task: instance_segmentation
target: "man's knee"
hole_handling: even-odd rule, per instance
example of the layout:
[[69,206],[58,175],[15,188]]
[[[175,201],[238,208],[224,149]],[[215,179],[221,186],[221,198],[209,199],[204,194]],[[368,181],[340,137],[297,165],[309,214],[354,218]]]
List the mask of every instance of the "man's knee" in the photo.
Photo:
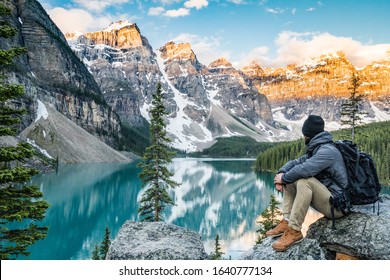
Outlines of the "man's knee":
[[313,191],[313,187],[314,187],[320,183],[321,184],[316,178],[312,177],[308,178],[304,178],[300,179],[295,182],[297,190],[304,189],[308,189],[312,191]]
[[298,189],[300,187],[308,186],[309,182],[309,179],[305,178],[300,179],[295,182],[295,183]]
[[298,185],[304,185],[304,186],[316,184],[321,183],[319,180],[314,177],[310,177],[308,178],[302,178],[296,181],[295,184]]

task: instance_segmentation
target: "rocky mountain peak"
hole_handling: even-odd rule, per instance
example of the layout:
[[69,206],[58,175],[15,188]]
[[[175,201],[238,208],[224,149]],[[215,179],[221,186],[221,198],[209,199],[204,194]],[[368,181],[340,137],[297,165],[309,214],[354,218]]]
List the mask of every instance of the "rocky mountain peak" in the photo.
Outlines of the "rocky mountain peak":
[[126,20],[120,20],[116,22],[112,22],[108,27],[101,31],[110,32],[114,30],[120,30],[120,29],[132,26],[133,24]]
[[83,35],[83,34],[84,33],[80,32],[74,31],[76,32],[71,32],[65,33],[65,37],[67,41],[71,41],[69,40],[73,41],[77,40],[79,37]]
[[312,72],[317,70],[320,68],[326,68],[331,67],[335,68],[334,65],[337,68],[341,68],[353,70],[355,68],[352,64],[347,58],[343,52],[338,52],[336,53],[329,53],[316,57],[312,57],[306,60],[301,64],[294,66],[290,67],[286,67],[290,70],[295,70],[292,68],[296,68],[297,71],[305,71]]
[[210,63],[208,67],[209,69],[216,68],[233,68],[232,64],[226,59],[226,58],[222,57]]
[[242,69],[242,72],[245,74],[250,77],[254,76],[258,76],[264,74],[264,68],[259,65],[256,61],[252,61],[248,66],[244,66]]
[[192,49],[191,50],[191,45],[188,43],[181,43],[177,44],[172,41],[167,43],[164,46],[159,49],[161,53],[161,57],[164,59],[173,60],[177,59],[178,60],[189,60],[194,61],[196,60],[196,56]]
[[[85,33],[84,37],[90,40],[92,44],[98,45],[99,44],[107,45],[107,46],[120,49],[126,49],[134,47],[138,47],[144,45],[144,41],[139,29],[136,24],[132,24],[127,21],[117,21],[119,22],[112,23],[106,28],[101,31]],[[71,33],[67,33],[70,37]]]

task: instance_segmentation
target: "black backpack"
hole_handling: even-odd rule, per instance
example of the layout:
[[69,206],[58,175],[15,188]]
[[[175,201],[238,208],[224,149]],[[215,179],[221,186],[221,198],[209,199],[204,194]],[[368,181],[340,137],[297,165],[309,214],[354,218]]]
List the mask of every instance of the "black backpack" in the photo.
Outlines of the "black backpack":
[[[340,152],[344,160],[344,161],[348,175],[348,184],[345,190],[345,198],[338,201],[338,200],[331,197],[332,213],[333,215],[333,208],[339,208],[340,205],[343,212],[348,213],[353,205],[360,205],[373,204],[373,210],[375,213],[375,203],[378,202],[378,216],[379,214],[379,201],[381,201],[380,194],[382,187],[379,180],[375,164],[372,158],[369,154],[359,151],[358,146],[349,140],[340,140],[333,143],[333,144]],[[333,229],[334,227],[334,216],[333,218]],[[341,185],[336,182],[335,183],[341,187]]]

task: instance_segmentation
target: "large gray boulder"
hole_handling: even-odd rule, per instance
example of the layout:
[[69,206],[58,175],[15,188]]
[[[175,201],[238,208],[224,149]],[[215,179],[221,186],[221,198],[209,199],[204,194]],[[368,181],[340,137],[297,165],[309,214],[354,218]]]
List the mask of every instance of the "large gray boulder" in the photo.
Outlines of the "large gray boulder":
[[317,240],[305,238],[302,242],[292,247],[284,252],[275,252],[271,246],[277,239],[275,238],[269,237],[264,239],[262,243],[254,246],[253,248],[242,255],[240,259],[249,260],[324,260],[325,258],[326,251],[321,248],[319,243]]
[[269,238],[264,239],[262,244],[256,246],[242,255],[241,259],[278,260],[314,260],[335,259],[337,253],[345,254],[359,259],[372,260],[390,260],[390,244],[389,246],[390,234],[390,196],[383,195],[383,203],[380,203],[379,216],[377,213],[378,209],[373,210],[373,205],[360,206],[355,207],[353,213],[346,216],[335,221],[336,228],[332,230],[332,221],[324,217],[321,218],[311,225],[304,240],[300,243],[291,247],[284,252],[275,252],[270,245],[277,239]]
[[[354,208],[354,212],[340,219],[336,220],[336,228],[332,230],[332,221],[325,218],[320,219],[310,227],[307,234],[307,238],[315,239],[319,242],[321,247],[327,251],[328,258],[333,258],[336,253],[341,253],[353,256],[359,259],[380,260],[390,260],[390,246],[389,242],[390,238],[390,196],[383,195],[383,203],[379,203],[379,216],[377,207],[373,212],[373,205],[358,206]],[[378,203],[374,205],[378,207]]]
[[160,222],[140,222],[126,221],[119,231],[117,236],[110,246],[106,259],[111,260],[202,260],[208,258],[199,234],[188,229],[171,224]]

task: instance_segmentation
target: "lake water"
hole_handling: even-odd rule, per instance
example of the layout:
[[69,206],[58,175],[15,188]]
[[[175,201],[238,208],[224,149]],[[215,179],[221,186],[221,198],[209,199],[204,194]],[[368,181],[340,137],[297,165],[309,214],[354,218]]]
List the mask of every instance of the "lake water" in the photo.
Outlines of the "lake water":
[[[90,259],[94,246],[103,240],[105,227],[108,226],[111,232],[111,240],[115,237],[123,223],[127,220],[137,221],[138,202],[142,193],[141,183],[138,177],[139,169],[133,164],[77,164],[60,166],[57,172],[37,175],[32,179],[32,184],[38,185],[51,206],[42,224],[49,226],[48,236],[28,249],[32,252],[28,259],[36,260],[43,259],[49,260]],[[165,221],[196,231],[200,234],[208,254],[213,250],[215,235],[219,235],[225,258],[236,259],[244,252],[254,246],[257,235],[258,224],[256,223],[262,211],[268,206],[271,194],[275,194],[281,201],[281,195],[273,188],[273,174],[255,172],[251,169],[255,161],[238,159],[226,160],[204,159],[175,159],[170,167],[175,173],[174,180],[181,182],[181,186],[170,192],[176,205],[166,209]]]

